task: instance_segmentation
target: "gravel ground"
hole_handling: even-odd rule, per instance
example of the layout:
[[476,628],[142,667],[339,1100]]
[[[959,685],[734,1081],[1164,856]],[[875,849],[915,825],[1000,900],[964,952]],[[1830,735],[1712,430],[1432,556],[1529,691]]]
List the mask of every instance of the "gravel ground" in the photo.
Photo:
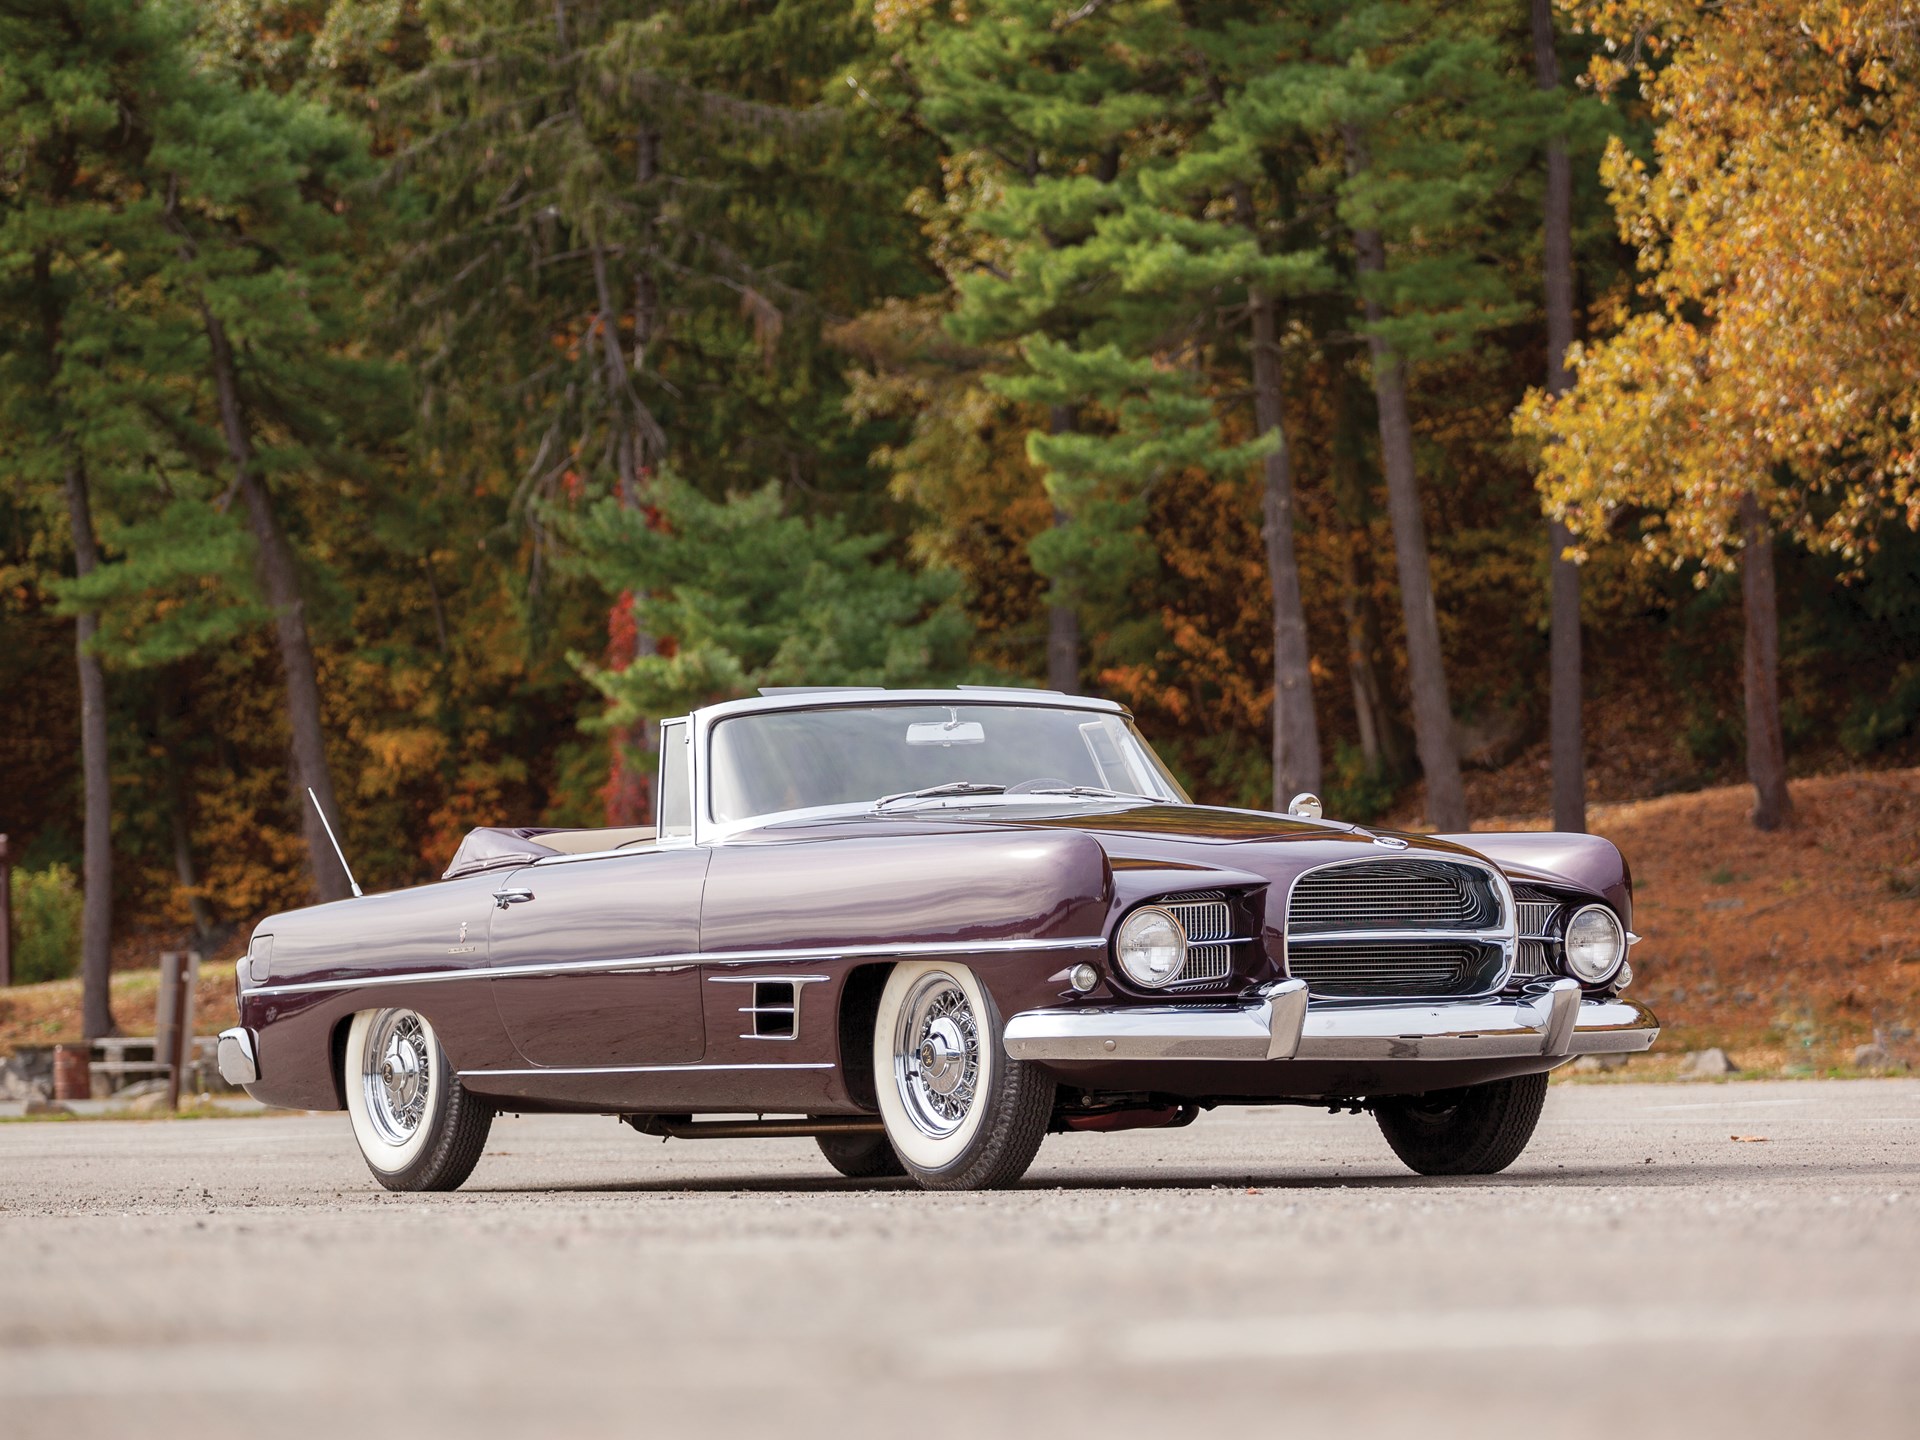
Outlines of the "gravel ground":
[[1536,1142],[1509,1172],[1493,1179],[1424,1181],[1400,1169],[1369,1119],[1290,1109],[1217,1111],[1184,1131],[1053,1137],[1021,1190],[959,1197],[840,1181],[805,1141],[657,1143],[603,1118],[503,1117],[474,1179],[454,1196],[389,1196],[368,1179],[340,1115],[175,1123],[0,1124],[0,1435],[323,1435],[347,1430],[530,1437],[618,1434],[1185,1435],[1201,1424],[1258,1433],[1627,1434],[1912,1436],[1920,1432],[1920,1081],[1555,1086]]

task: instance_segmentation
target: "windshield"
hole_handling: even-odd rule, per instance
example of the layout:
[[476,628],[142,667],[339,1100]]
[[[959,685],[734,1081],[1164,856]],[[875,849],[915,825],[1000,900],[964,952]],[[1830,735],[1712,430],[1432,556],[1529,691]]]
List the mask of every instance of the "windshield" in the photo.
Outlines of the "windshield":
[[[1025,705],[963,703],[857,706],[768,711],[730,717],[713,726],[711,746],[711,807],[714,820],[725,823],[779,812],[838,805],[875,803],[888,796],[912,802],[912,792],[959,783],[996,801],[1003,787],[1083,787],[1089,791],[1185,803],[1185,795],[1126,717],[1109,713]],[[926,797],[917,803],[940,803],[939,797]]]

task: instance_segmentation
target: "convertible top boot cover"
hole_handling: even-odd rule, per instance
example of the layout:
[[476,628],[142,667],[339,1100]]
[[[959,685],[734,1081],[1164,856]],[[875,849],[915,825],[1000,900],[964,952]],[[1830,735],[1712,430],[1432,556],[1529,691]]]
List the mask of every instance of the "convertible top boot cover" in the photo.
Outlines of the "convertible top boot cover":
[[637,847],[654,840],[657,831],[652,827],[630,827],[587,829],[536,827],[482,827],[472,830],[462,841],[442,878],[447,879],[504,866],[520,866],[555,855],[587,853]]

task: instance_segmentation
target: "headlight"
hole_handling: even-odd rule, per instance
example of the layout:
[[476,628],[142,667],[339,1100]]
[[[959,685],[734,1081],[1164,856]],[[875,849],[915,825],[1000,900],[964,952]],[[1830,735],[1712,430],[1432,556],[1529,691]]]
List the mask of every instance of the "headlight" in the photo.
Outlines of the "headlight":
[[1564,951],[1568,968],[1574,977],[1588,984],[1600,984],[1613,977],[1625,958],[1626,944],[1623,928],[1612,910],[1606,906],[1595,904],[1583,907],[1574,913],[1567,924],[1564,939]]
[[1180,973],[1186,961],[1187,937],[1176,919],[1165,910],[1150,906],[1138,909],[1123,922],[1116,936],[1114,946],[1117,963],[1130,980],[1143,987],[1156,988],[1170,984]]

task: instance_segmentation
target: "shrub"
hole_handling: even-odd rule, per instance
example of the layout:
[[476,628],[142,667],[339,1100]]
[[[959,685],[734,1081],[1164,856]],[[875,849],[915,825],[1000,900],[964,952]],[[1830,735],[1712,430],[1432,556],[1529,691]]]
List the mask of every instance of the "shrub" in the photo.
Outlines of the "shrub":
[[1366,823],[1385,813],[1393,803],[1400,787],[1392,777],[1369,765],[1361,749],[1342,740],[1335,742],[1333,764],[1323,773],[1324,813],[1329,817],[1351,822]]
[[38,871],[14,869],[11,890],[14,938],[13,975],[15,984],[28,984],[69,977],[78,971],[82,930],[82,896],[71,868],[59,863]]

